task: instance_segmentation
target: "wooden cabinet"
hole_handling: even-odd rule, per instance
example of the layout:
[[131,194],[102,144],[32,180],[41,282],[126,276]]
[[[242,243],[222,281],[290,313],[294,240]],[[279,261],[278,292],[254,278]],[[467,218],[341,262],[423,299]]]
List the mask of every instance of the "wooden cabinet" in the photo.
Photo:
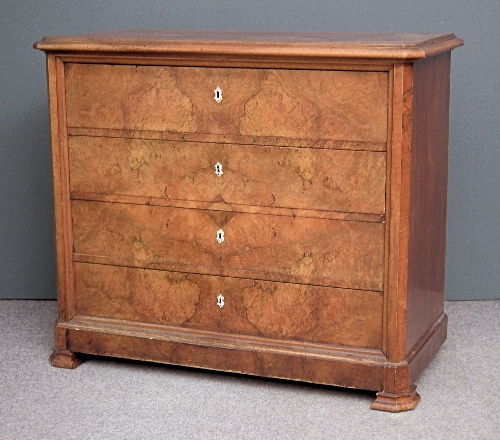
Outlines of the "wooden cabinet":
[[47,53],[56,218],[59,316],[55,330],[54,367],[75,368],[82,353],[151,361],[372,390],[378,393],[372,408],[390,411],[413,409],[419,399],[413,383],[446,338],[447,318],[443,311],[450,51],[464,43],[453,35],[403,34],[266,34],[229,32],[129,31],[43,39],[34,46]]

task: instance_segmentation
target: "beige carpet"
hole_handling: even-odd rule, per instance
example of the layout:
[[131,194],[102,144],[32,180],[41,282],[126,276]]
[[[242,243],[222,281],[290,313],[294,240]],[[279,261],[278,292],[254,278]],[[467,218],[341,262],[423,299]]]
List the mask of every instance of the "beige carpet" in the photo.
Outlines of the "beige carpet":
[[500,302],[446,302],[446,310],[449,316],[449,337],[443,348],[417,381],[417,388],[423,399],[414,411],[396,414],[384,413],[368,409],[374,396],[370,393],[342,389],[216,373],[159,365],[93,358],[74,370],[64,370],[51,367],[48,361],[52,345],[52,325],[56,317],[56,303],[52,301],[2,301],[0,307],[0,439],[331,439],[500,439]]

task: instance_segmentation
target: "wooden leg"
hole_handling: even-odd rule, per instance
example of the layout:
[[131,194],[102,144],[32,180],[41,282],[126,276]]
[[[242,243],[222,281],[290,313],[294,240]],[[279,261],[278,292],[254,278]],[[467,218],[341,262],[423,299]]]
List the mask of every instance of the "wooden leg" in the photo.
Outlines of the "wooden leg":
[[416,391],[416,386],[412,385],[407,392],[399,393],[394,393],[378,392],[375,401],[371,404],[371,409],[389,412],[399,412],[413,410],[420,401],[420,395]]
[[73,369],[75,368],[83,362],[83,360],[78,358],[73,352],[54,349],[49,359],[52,365],[52,366],[60,368]]

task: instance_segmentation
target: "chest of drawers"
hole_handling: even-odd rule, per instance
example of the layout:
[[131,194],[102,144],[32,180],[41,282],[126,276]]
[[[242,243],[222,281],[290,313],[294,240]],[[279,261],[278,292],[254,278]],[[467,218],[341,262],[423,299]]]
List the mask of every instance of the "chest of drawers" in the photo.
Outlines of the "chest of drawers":
[[446,317],[443,310],[450,51],[463,43],[453,35],[276,34],[146,31],[129,31],[43,39],[34,46],[47,53],[55,200],[59,315],[55,330],[55,348],[50,360],[56,367],[75,368],[80,362],[79,354],[111,356],[372,390],[378,393],[372,408],[390,411],[411,410],[420,400],[413,383],[446,338]]

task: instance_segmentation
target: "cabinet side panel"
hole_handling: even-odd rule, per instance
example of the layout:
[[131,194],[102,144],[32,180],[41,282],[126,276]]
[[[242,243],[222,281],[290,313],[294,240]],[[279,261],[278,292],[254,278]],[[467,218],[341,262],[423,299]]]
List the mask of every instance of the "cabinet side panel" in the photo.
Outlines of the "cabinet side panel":
[[450,52],[414,63],[413,129],[412,134],[409,239],[406,354],[410,352],[429,329],[437,322],[444,310],[444,278],[447,188],[447,162],[450,79]]

